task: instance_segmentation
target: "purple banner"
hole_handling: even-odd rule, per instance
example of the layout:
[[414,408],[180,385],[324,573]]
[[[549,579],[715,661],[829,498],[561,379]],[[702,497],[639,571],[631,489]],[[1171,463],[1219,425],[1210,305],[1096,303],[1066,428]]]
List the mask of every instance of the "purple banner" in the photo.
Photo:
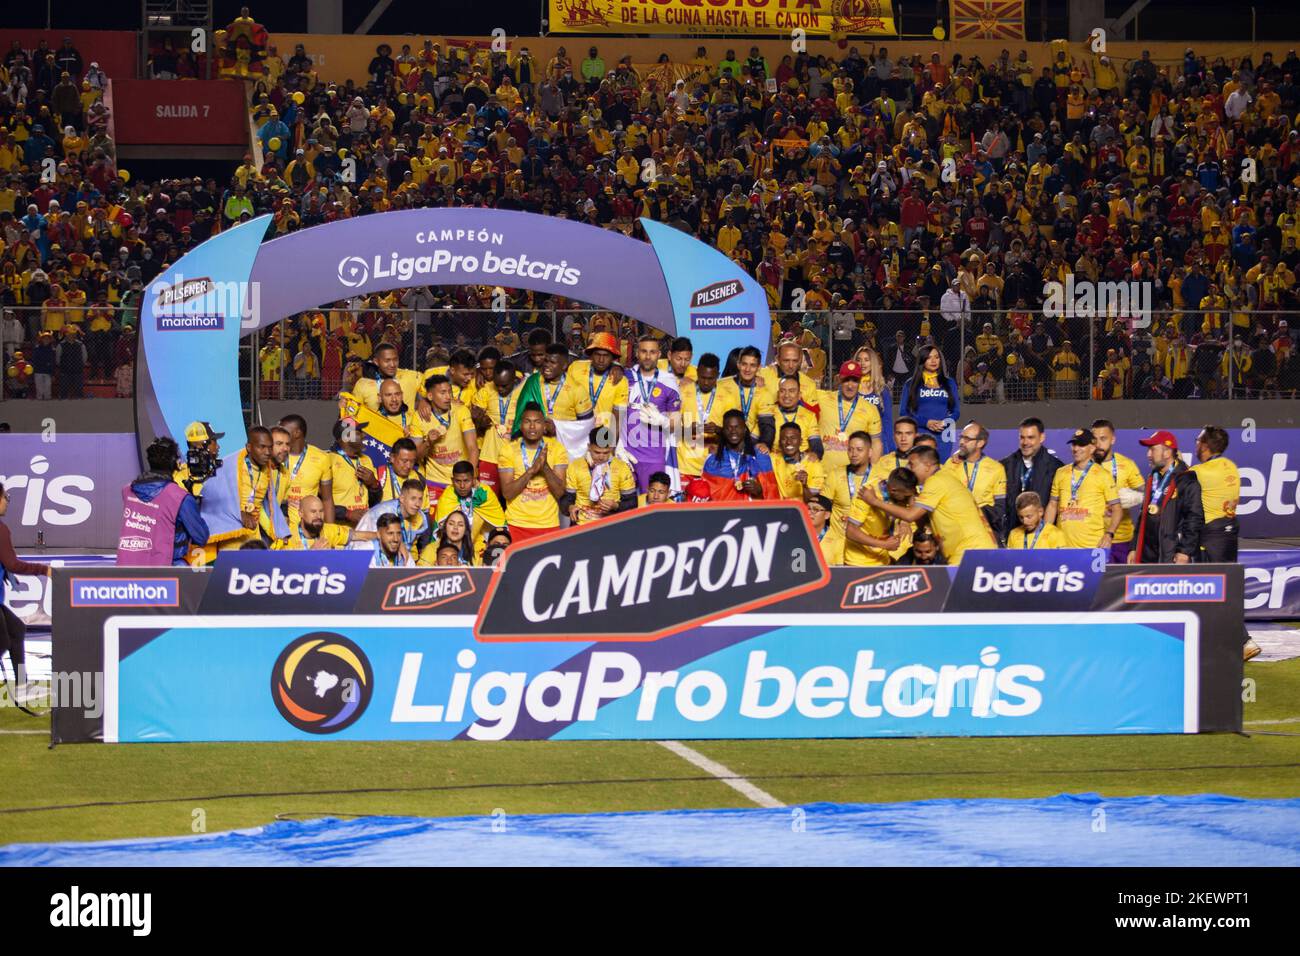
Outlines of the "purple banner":
[[1281,551],[1259,550],[1244,550],[1239,552],[1239,559],[1245,570],[1245,612],[1247,620],[1300,620],[1300,550]]
[[[1238,465],[1241,476],[1241,497],[1238,512],[1241,538],[1274,538],[1300,535],[1300,429],[1253,429],[1229,428],[1230,445],[1225,455]],[[1138,441],[1156,429],[1148,429],[1120,429],[1117,434],[1117,450],[1135,461],[1144,476],[1150,472],[1146,449]],[[991,429],[987,453],[1001,460],[1017,450],[1018,431],[1013,429]],[[1089,420],[1069,428],[1048,428],[1046,445],[1064,464],[1070,461],[1068,442],[1075,428],[1089,425]],[[1178,439],[1180,453],[1189,464],[1195,464],[1195,438],[1200,429],[1170,429]],[[1207,408],[1207,416],[1212,416],[1212,408]]]
[[0,434],[0,479],[11,498],[5,519],[17,547],[47,546],[93,549],[116,549],[122,517],[121,488],[139,473],[135,436],[130,433],[95,434],[53,432],[48,434]]

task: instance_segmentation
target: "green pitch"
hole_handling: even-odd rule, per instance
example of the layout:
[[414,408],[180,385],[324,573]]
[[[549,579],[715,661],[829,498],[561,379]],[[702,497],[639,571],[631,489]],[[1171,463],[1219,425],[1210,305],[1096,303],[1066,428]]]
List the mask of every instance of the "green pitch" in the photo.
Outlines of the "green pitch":
[[[264,824],[281,815],[304,818],[338,815],[436,816],[580,812],[754,806],[745,796],[654,742],[387,743],[66,745],[50,751],[47,736],[17,731],[48,731],[48,722],[4,707],[0,717],[0,843],[90,840],[212,832]],[[945,797],[1039,797],[1065,792],[1098,792],[1106,796],[1215,793],[1259,798],[1300,796],[1300,660],[1246,665],[1255,700],[1244,705],[1248,735],[804,741],[695,742],[689,745],[788,805],[818,802],[893,802]]]

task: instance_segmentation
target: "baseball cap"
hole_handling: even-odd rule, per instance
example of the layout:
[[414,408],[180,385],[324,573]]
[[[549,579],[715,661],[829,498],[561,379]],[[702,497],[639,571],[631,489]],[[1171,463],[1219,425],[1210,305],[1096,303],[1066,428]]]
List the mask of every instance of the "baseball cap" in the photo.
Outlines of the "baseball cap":
[[856,379],[860,379],[864,377],[862,366],[858,362],[850,360],[842,363],[839,369],[839,377],[842,379],[847,378]]
[[616,355],[618,354],[618,342],[613,334],[606,332],[599,332],[592,335],[586,350],[588,353],[598,350],[604,350]]
[[193,421],[186,427],[185,436],[187,443],[204,443],[208,441],[221,439],[225,433],[215,432],[209,422]]
[[1097,444],[1095,438],[1091,430],[1087,429],[1077,429],[1067,443],[1071,445],[1082,446]]
[[1165,430],[1157,430],[1147,437],[1139,440],[1139,444],[1146,447],[1150,447],[1161,445],[1177,451],[1178,447],[1177,439],[1172,432]]

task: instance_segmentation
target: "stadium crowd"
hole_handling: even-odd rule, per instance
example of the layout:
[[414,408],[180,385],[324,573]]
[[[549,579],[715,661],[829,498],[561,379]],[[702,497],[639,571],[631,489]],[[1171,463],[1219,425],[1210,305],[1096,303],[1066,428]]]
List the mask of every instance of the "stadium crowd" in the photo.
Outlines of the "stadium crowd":
[[[924,347],[934,344],[963,401],[1030,400],[1051,395],[1137,398],[1295,395],[1300,368],[1287,311],[1297,306],[1300,224],[1297,202],[1297,55],[1211,62],[1189,49],[1180,65],[1157,64],[1146,55],[1122,65],[1060,42],[1046,64],[1009,50],[987,63],[974,56],[892,58],[887,47],[767,60],[756,49],[677,63],[606,62],[597,46],[534,60],[524,40],[503,54],[483,45],[414,41],[397,52],[381,44],[365,77],[343,83],[324,82],[301,44],[285,57],[245,14],[229,28],[231,75],[249,77],[257,144],[226,182],[186,176],[141,183],[115,167],[100,90],[105,78],[73,48],[8,51],[0,68],[0,302],[8,395],[34,397],[128,394],[141,290],[170,262],[229,224],[271,213],[268,237],[344,217],[425,205],[478,205],[559,215],[638,235],[637,216],[676,223],[726,253],[760,281],[776,314],[774,340],[793,340],[805,350],[804,371],[828,389],[843,358],[868,345],[882,357],[884,381],[899,399]],[[387,341],[414,367],[460,347],[514,350],[535,326],[544,326],[580,355],[594,332],[613,331],[628,365],[641,329],[620,318],[521,290],[418,288],[323,307],[288,321],[257,358],[265,394],[329,398]],[[1044,314],[1044,282],[1148,282],[1151,320],[1114,309],[1092,320]],[[194,76],[194,67],[154,51],[152,76]]]

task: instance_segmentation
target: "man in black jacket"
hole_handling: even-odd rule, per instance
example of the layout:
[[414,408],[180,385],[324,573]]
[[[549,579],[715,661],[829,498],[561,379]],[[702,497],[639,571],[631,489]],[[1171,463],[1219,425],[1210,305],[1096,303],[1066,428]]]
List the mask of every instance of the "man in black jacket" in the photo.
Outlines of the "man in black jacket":
[[[1019,450],[1002,460],[1007,482],[1007,501],[1013,501],[1023,492],[1032,491],[1038,494],[1041,501],[1049,501],[1056,473],[1064,464],[1044,447],[1045,432],[1044,423],[1034,416],[1021,421],[1019,428]],[[1006,508],[1001,535],[1003,540],[1018,523],[1018,517],[1014,508]]]
[[1200,552],[1204,515],[1198,476],[1179,457],[1176,437],[1170,431],[1160,430],[1139,442],[1148,448],[1148,458],[1153,470],[1146,480],[1144,496],[1136,531],[1135,546],[1129,557],[1129,563],[1151,564],[1168,563],[1186,564],[1196,560]]

